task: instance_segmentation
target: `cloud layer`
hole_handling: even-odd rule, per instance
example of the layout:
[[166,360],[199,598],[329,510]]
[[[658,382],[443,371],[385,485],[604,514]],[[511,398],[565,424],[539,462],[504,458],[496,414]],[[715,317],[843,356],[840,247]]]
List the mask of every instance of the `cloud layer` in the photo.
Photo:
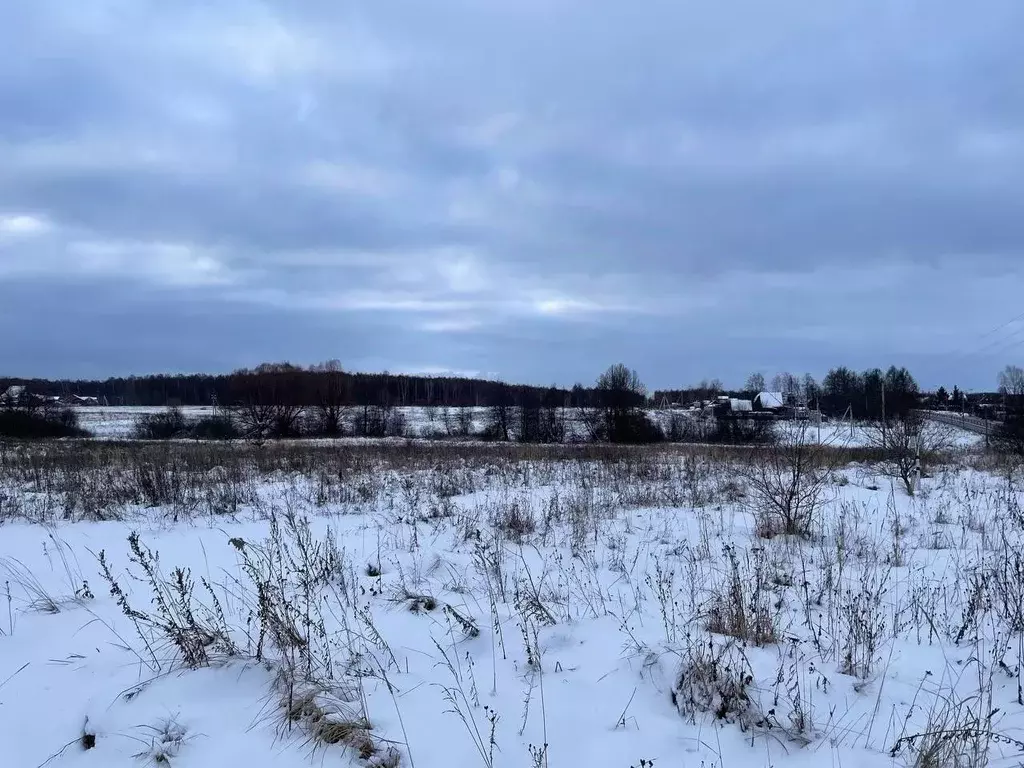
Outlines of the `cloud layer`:
[[1024,50],[1016,39],[1024,9],[1017,0],[972,4],[924,0],[691,4],[654,0],[639,6],[578,0],[335,2],[35,1],[4,10],[0,36],[0,322],[18,331],[0,337],[4,373],[54,376],[228,368],[282,357],[305,363],[335,356],[354,369],[470,371],[541,383],[591,380],[609,361],[625,360],[654,386],[678,386],[708,375],[739,383],[751,369],[823,372],[830,365],[908,364],[929,384],[989,387],[1000,365],[1024,356],[1024,322],[978,342],[982,334],[1018,313],[1024,272]]

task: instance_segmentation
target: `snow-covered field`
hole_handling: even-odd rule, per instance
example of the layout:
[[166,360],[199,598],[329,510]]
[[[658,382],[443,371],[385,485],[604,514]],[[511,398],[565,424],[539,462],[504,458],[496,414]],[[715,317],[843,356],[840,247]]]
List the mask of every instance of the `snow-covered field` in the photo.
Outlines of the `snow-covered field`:
[[453,446],[215,446],[180,444],[121,447],[103,443],[3,449],[0,457],[0,582],[9,585],[0,617],[0,753],[3,766],[140,766],[282,768],[325,765],[500,766],[955,766],[1018,765],[1024,756],[1024,696],[1020,693],[1024,621],[1024,517],[1018,483],[1008,473],[955,463],[933,468],[913,499],[879,467],[832,467],[822,458],[797,481],[797,507],[777,505],[793,488],[783,454],[714,455],[686,449],[598,450]]
[[[165,412],[163,407],[100,406],[76,408],[81,426],[89,431],[96,437],[104,439],[126,439],[131,437],[136,423],[140,416]],[[878,439],[876,427],[866,424],[830,421],[819,426],[807,424],[808,435],[816,441],[831,445],[868,446]],[[438,408],[409,407],[396,409],[403,414],[410,437],[417,437],[444,432],[444,409]],[[949,428],[950,441],[961,448],[978,445],[983,438],[965,430]],[[181,409],[186,418],[191,420],[212,416],[214,409],[208,406],[186,406]],[[566,409],[566,419],[570,435],[585,436],[585,427],[579,423],[578,414],[572,409]],[[487,421],[486,408],[472,409],[472,430],[478,433],[485,428]],[[782,437],[787,438],[804,428],[800,422],[778,422],[775,427]],[[655,422],[663,425],[674,416],[678,417],[683,412],[666,410],[651,410],[650,415]]]
[[[820,425],[790,421],[783,421],[776,424],[777,432],[783,439],[797,440],[804,429],[807,439],[824,445],[858,447],[878,445],[883,442],[880,424],[857,422],[827,421]],[[934,441],[944,446],[955,448],[971,448],[983,444],[985,438],[972,432],[947,425],[929,422],[925,429],[928,436]]]
[[[109,439],[126,439],[132,437],[133,429],[139,417],[148,414],[158,414],[166,411],[165,407],[139,406],[97,406],[76,408],[80,425],[91,432],[95,437]],[[432,431],[444,431],[442,408],[407,407],[395,409],[405,416],[410,437],[417,437]],[[212,416],[215,409],[210,406],[183,406],[181,410],[186,419],[192,420]],[[477,431],[483,429],[486,418],[486,408],[472,409],[473,429]]]
[[[131,437],[135,424],[140,417],[147,414],[158,414],[166,411],[165,407],[137,406],[88,406],[76,408],[80,426],[99,438],[116,439],[126,439]],[[214,409],[209,406],[183,406],[181,411],[189,420],[210,416]]]

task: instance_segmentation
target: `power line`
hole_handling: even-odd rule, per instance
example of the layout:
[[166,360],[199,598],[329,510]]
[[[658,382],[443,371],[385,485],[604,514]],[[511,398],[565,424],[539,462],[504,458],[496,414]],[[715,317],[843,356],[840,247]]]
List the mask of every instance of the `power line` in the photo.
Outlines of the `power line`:
[[[939,358],[945,357],[947,365],[958,362],[964,362],[968,360],[977,361],[983,359],[989,359],[998,354],[1003,354],[1019,346],[1024,343],[1024,325],[1013,330],[1008,335],[999,333],[1024,319],[1024,311],[960,346],[958,350],[951,352],[946,356],[939,354]],[[978,347],[981,342],[987,342]]]
[[999,341],[996,349],[990,349],[990,345],[975,353],[977,356],[999,354],[1004,353],[1019,346],[1024,343],[1024,326],[1018,332]]
[[[1024,311],[1022,313],[986,332],[977,337],[974,341],[970,342],[968,346],[972,346],[978,343],[1018,321],[1024,319]],[[965,355],[970,355],[975,353],[979,350],[962,349],[952,353],[952,357],[959,357]],[[982,350],[989,348],[993,343],[988,343]],[[997,338],[995,343],[999,343]],[[1023,328],[1018,330],[1024,330]]]

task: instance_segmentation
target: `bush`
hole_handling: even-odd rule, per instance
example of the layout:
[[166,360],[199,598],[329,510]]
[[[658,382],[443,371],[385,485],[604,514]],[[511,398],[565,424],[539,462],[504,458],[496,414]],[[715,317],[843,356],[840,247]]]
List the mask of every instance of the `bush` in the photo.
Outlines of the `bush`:
[[636,445],[658,443],[665,440],[665,433],[650,418],[646,412],[638,409],[631,409],[618,412],[596,412],[586,415],[587,427],[594,442],[606,442],[615,444]]
[[754,680],[753,672],[741,647],[734,641],[722,643],[709,636],[691,642],[683,657],[683,662],[672,690],[672,699],[680,713],[695,723],[698,713],[710,713],[715,720],[738,724],[745,731],[762,723],[763,719],[751,690]]
[[830,478],[839,465],[841,455],[811,441],[807,425],[803,423],[791,443],[773,445],[753,453],[747,461],[736,464],[737,474],[745,480],[748,491],[748,498],[755,516],[755,531],[760,537],[769,538],[778,535],[810,536],[817,516],[831,489]]
[[489,423],[478,434],[479,439],[486,442],[507,442],[506,431],[500,424]]
[[377,406],[367,405],[354,409],[351,432],[356,436],[365,437],[401,437],[406,436],[408,430],[404,414],[389,406]]
[[395,410],[391,414],[387,422],[385,431],[387,437],[407,437],[409,432],[407,420],[405,414],[399,411]]
[[190,425],[189,430],[192,437],[198,440],[233,440],[241,436],[232,419],[227,415],[215,415],[201,418]]
[[700,424],[696,420],[678,412],[671,412],[668,417],[663,427],[665,438],[670,442],[694,442],[703,436]]
[[180,408],[172,407],[161,413],[144,414],[137,418],[133,431],[133,438],[145,440],[168,440],[186,436],[188,432],[188,425]]
[[314,438],[328,438],[332,439],[344,437],[349,430],[346,422],[347,410],[340,406],[336,408],[326,407],[318,407],[305,413],[299,423],[299,430],[303,436]]
[[671,413],[663,426],[664,437],[667,441],[682,443],[690,442],[729,445],[737,445],[770,444],[776,441],[773,421],[761,419],[741,419],[728,415],[720,415],[712,422],[678,413]]
[[0,437],[19,439],[34,439],[84,437],[90,435],[87,431],[79,427],[77,415],[72,409],[62,409],[58,411],[41,410],[37,411],[22,409],[0,409]]
[[713,431],[708,437],[707,442],[726,444],[771,444],[776,440],[773,421],[759,420],[742,420],[733,418],[721,417],[715,420],[715,426]]
[[726,547],[725,554],[729,564],[728,573],[714,591],[709,608],[708,628],[712,633],[729,636],[759,647],[775,643],[778,639],[778,616],[774,606],[776,601],[770,590],[767,565],[763,548],[758,549],[741,563],[733,547]]

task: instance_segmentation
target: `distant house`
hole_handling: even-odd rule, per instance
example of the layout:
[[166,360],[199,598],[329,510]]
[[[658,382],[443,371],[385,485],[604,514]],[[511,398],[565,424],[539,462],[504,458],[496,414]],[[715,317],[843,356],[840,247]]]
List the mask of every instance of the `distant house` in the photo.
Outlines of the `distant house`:
[[72,395],[72,402],[74,405],[87,406],[95,406],[99,404],[98,397],[76,395]]
[[21,385],[11,385],[0,397],[0,405],[9,407],[23,404],[29,396],[25,387]]
[[755,409],[769,411],[782,411],[786,406],[785,398],[783,392],[761,392],[755,397],[753,405]]
[[0,394],[0,406],[9,407],[25,407],[31,405],[45,405],[58,402],[59,398],[51,396],[45,396],[30,392],[22,385],[14,385],[9,387],[3,394]]

